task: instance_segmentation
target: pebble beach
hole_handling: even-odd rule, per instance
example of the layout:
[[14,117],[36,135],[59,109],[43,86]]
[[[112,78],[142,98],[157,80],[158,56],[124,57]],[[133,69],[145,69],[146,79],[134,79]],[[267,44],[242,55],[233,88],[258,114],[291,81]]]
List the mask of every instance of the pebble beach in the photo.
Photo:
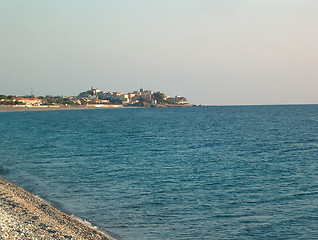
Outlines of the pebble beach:
[[34,195],[22,188],[0,177],[0,239],[60,239],[100,239],[109,240],[114,239],[93,227],[53,207]]

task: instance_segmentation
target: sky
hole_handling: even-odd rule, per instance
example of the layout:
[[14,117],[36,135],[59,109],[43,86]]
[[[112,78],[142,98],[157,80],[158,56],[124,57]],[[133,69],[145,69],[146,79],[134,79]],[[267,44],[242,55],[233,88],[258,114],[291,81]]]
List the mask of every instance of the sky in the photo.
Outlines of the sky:
[[0,0],[0,94],[11,95],[29,95],[32,88],[35,95],[76,95],[93,87],[106,91],[131,92],[140,88],[163,92],[170,96],[180,95],[187,97],[189,103],[211,105],[318,104],[318,0],[49,0]]

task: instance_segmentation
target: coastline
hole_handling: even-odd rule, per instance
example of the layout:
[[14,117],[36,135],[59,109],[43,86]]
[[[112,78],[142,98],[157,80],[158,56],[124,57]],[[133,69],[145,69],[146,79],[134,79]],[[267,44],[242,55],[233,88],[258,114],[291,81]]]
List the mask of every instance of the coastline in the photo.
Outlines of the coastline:
[[0,177],[0,239],[94,239],[113,240],[115,239],[81,221],[57,209],[46,203],[38,197],[34,195],[22,188],[10,182],[2,177]]
[[[114,109],[121,108],[119,109],[126,108],[149,108],[147,107],[137,107],[133,106],[113,105],[105,105],[101,107],[100,105],[94,106],[60,106],[30,107],[22,106],[16,107],[9,105],[0,105],[0,113],[3,112],[16,112],[37,111],[52,111],[71,110],[75,110],[96,109]],[[193,107],[193,105],[189,104],[186,104],[182,105],[159,105],[156,107]]]
[[15,107],[8,105],[0,105],[0,112],[17,112],[36,111],[51,111],[70,110],[74,110],[93,109],[97,109],[116,108],[123,108],[123,106],[121,105],[110,105],[106,107],[100,108],[102,107],[96,107],[90,106],[86,107],[82,106],[59,106],[51,107],[53,106],[47,107],[29,107],[23,106],[19,107]]

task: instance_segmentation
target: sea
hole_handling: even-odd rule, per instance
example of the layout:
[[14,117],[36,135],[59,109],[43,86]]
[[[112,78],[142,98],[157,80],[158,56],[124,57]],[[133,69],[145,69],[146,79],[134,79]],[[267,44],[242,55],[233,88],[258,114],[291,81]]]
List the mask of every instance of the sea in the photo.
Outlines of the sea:
[[281,106],[231,106],[105,109],[0,113],[0,172],[3,177],[28,190],[57,208],[90,223],[117,239],[278,239],[318,239],[318,105],[285,105]]

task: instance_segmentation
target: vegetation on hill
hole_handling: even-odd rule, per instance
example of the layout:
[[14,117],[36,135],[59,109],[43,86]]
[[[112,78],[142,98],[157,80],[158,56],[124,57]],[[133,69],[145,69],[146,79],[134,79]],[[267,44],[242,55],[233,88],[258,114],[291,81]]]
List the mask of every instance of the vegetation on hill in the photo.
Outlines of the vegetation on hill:
[[102,91],[98,89],[92,88],[91,89],[80,93],[76,96],[40,96],[36,97],[32,96],[24,96],[0,95],[0,104],[5,105],[53,105],[88,106],[92,104],[110,104],[114,105],[135,106],[151,106],[174,105],[182,105],[187,104],[187,98],[179,96],[172,97],[168,97],[163,93],[159,91],[158,92],[154,92],[150,90],[146,90],[140,89],[139,91],[135,91],[131,93],[109,92]]

